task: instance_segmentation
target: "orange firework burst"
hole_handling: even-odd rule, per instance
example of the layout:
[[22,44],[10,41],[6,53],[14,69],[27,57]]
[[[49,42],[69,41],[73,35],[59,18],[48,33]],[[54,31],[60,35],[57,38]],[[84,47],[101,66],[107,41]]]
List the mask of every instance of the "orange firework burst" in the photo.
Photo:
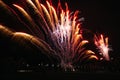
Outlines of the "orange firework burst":
[[[89,41],[84,39],[83,36],[83,34],[79,32],[82,30],[81,25],[81,19],[78,18],[79,11],[77,11],[73,13],[69,11],[67,3],[65,3],[66,9],[62,9],[60,2],[58,4],[57,11],[52,5],[52,4],[47,1],[46,2],[47,7],[38,1],[40,0],[35,0],[33,1],[29,0],[25,0],[25,7],[22,7],[17,4],[13,4],[14,8],[15,8],[14,12],[16,12],[17,15],[17,19],[18,17],[20,21],[26,25],[27,25],[27,28],[31,31],[32,35],[30,35],[26,33],[17,32],[11,33],[13,34],[12,39],[14,39],[14,38],[19,40],[20,39],[19,37],[21,36],[27,39],[31,40],[31,43],[36,46],[41,50],[42,50],[44,54],[49,55],[55,55],[59,57],[60,59],[60,63],[61,67],[65,69],[70,68],[71,70],[75,70],[74,65],[76,63],[85,60],[89,60],[93,59],[97,60],[99,59],[94,52],[95,51],[90,50],[85,47],[89,42]],[[99,37],[95,37],[95,45],[98,47],[105,58],[107,60],[109,60],[108,49],[108,38],[105,38],[105,41],[102,34],[99,39]],[[7,12],[12,14],[9,15],[15,15],[9,10],[8,6],[0,0],[0,7],[1,7]],[[2,27],[4,26],[0,25],[0,30],[4,28]],[[4,30],[1,31],[5,31],[5,28]],[[19,11],[19,14],[17,14],[18,13]],[[18,35],[18,39],[17,37]],[[26,44],[25,42],[24,44]]]

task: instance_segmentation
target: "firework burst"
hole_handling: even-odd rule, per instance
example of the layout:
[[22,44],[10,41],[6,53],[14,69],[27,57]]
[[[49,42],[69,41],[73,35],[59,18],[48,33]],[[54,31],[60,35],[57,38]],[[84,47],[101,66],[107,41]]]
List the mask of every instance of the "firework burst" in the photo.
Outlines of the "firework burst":
[[[61,67],[65,69],[65,70],[68,68],[72,70],[75,70],[74,65],[75,63],[88,59],[88,60],[92,59],[99,60],[99,58],[93,51],[86,48],[85,45],[89,44],[89,41],[84,39],[83,36],[81,32],[82,31],[81,24],[81,18],[78,18],[79,11],[76,11],[73,13],[69,11],[67,3],[65,3],[66,9],[62,9],[60,2],[58,4],[57,11],[52,5],[52,4],[47,1],[46,2],[46,6],[39,2],[39,0],[35,0],[33,1],[29,0],[25,0],[25,7],[22,7],[17,4],[13,4],[13,5],[15,9],[14,11],[17,15],[17,19],[18,17],[19,21],[26,25],[29,30],[30,30],[32,35],[30,35],[26,33],[17,32],[11,33],[13,34],[12,39],[19,39],[18,36],[20,37],[21,36],[27,39],[28,37],[30,41],[31,39],[31,43],[36,46],[47,55],[53,55],[59,57]],[[108,49],[108,38],[103,39],[103,34],[102,36],[101,34],[100,39],[97,37],[95,37],[95,45],[98,47],[105,58],[107,60],[109,60]],[[0,5],[6,12],[11,13],[8,7],[0,0]],[[1,24],[0,29],[2,29],[3,28]],[[19,14],[16,13],[20,12],[19,13]],[[11,14],[14,15],[14,13]]]
[[108,61],[111,60],[109,58],[109,54],[108,53],[110,49],[108,46],[109,46],[108,43],[108,37],[104,38],[105,37],[101,34],[102,35],[96,36],[96,34],[94,40],[95,44],[99,50],[100,54],[103,55],[104,59]]

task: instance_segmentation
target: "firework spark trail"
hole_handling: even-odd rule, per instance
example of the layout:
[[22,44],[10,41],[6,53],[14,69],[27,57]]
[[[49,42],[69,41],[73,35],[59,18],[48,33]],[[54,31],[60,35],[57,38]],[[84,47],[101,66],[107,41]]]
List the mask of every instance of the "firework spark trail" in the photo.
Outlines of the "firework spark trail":
[[[33,33],[34,37],[32,36],[33,37],[31,41],[33,41],[32,43],[41,50],[43,49],[43,51],[47,56],[50,55],[54,55],[59,57],[61,62],[60,65],[65,69],[70,68],[71,70],[75,70],[74,67],[74,63],[79,62],[80,62],[87,59],[87,60],[94,59],[98,60],[98,58],[95,53],[91,50],[88,49],[84,46],[86,45],[90,42],[89,41],[84,39],[82,33],[79,32],[82,31],[81,24],[81,17],[79,20],[78,16],[79,12],[80,11],[70,12],[67,4],[66,2],[65,5],[66,9],[64,10],[62,7],[60,1],[58,4],[57,11],[52,5],[52,4],[47,1],[46,2],[46,6],[43,4],[38,1],[40,0],[36,0],[33,2],[30,0],[25,0],[27,10],[17,4],[13,4],[14,7],[19,11],[22,16],[18,16],[21,22],[22,22],[27,25],[28,29]],[[108,50],[108,38],[105,38],[105,41],[102,34],[100,37],[95,36],[95,45],[99,48],[101,53],[102,53],[104,58],[107,60],[109,60]],[[15,39],[18,35],[19,38],[22,34],[22,38],[24,35],[24,38],[31,37],[30,35],[24,33],[16,32],[15,34],[14,32]],[[5,7],[5,11],[9,10],[5,5],[0,5],[0,7]],[[0,4],[3,4],[2,0],[1,2],[0,0]],[[44,38],[41,38],[41,36],[44,36]]]
[[108,43],[108,37],[104,38],[105,37],[101,34],[100,36],[95,36],[95,40],[94,38],[95,42],[94,40],[96,46],[97,46],[100,51],[101,54],[102,52],[103,57],[107,60],[109,61],[110,59],[109,58],[109,54],[108,53],[110,49],[109,50]]
[[[62,59],[64,63],[73,64],[71,63],[76,53],[73,51],[75,51],[75,47],[80,43],[77,42],[81,41],[82,37],[81,39],[82,35],[80,34],[79,33],[79,29],[80,31],[79,26],[80,28],[80,23],[77,24],[77,20],[75,19],[77,19],[77,15],[78,11],[76,11],[73,17],[73,18],[70,19],[70,17],[73,15],[70,15],[67,4],[66,5],[66,10],[64,11],[60,5],[61,12],[60,15],[57,15],[61,17],[60,18],[58,22],[59,23],[55,23],[58,24],[53,26],[55,26],[55,30],[51,33],[54,33],[51,35],[55,35],[56,38],[58,43],[56,46],[59,46],[57,45],[61,46],[61,52],[62,53],[58,52],[59,53],[58,55],[62,58],[61,61]],[[54,12],[57,17],[56,13],[57,14],[54,10]]]
[[[40,0],[35,0],[35,4],[30,0],[26,0],[27,5],[29,6],[29,10],[33,9],[33,12],[30,11],[29,13],[27,12],[21,7],[15,4],[13,4],[23,15],[29,22],[30,24],[32,21],[33,26],[36,25],[41,26],[45,37],[48,36],[46,41],[52,48],[52,49],[56,51],[56,55],[58,55],[60,57],[61,61],[61,66],[66,69],[67,68],[69,68],[74,69],[72,64],[74,64],[74,62],[79,61],[85,58],[84,56],[82,59],[82,55],[85,54],[86,54],[85,56],[89,58],[93,58],[97,59],[93,53],[91,50],[85,50],[85,48],[83,46],[88,43],[88,41],[83,39],[81,34],[79,32],[81,28],[80,21],[77,16],[78,16],[79,12],[79,11],[74,12],[76,13],[70,13],[67,3],[65,4],[66,6],[66,10],[63,10],[60,3],[58,3],[58,8],[60,11],[60,13],[58,13],[52,5],[47,1],[46,2],[47,6],[45,6],[38,1]],[[37,21],[33,19],[35,18],[33,17],[38,17]],[[36,22],[36,24],[33,23],[32,20]],[[34,12],[34,16],[33,14]],[[92,56],[94,55],[94,57]]]

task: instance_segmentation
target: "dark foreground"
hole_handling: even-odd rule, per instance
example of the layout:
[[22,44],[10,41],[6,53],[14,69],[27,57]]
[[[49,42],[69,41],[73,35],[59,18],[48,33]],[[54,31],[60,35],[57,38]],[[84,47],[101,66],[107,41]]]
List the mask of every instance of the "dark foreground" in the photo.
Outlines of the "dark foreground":
[[20,79],[18,80],[32,80],[30,79],[35,80],[54,80],[52,79],[57,80],[120,80],[120,74],[118,73],[105,72],[91,73],[87,73],[83,72],[85,73],[79,72],[54,72],[40,73],[41,72],[36,73],[28,72],[30,73],[26,72],[28,73],[14,73],[10,74],[12,73],[8,74],[4,74],[2,75],[2,79],[4,80],[8,79],[7,80],[17,79],[16,80]]

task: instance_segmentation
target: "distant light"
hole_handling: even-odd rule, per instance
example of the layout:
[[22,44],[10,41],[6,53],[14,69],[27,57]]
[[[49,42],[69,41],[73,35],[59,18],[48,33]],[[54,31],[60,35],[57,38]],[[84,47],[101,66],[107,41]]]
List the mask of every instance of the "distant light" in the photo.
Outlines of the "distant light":
[[74,71],[75,71],[75,69],[71,70]]
[[44,65],[47,67],[50,65],[48,64]]
[[111,61],[112,60],[115,58],[111,57]]
[[17,70],[17,72],[25,72],[25,70]]
[[37,65],[40,66],[40,64]]
[[58,67],[60,67],[59,63],[57,66]]
[[32,70],[17,70],[17,72],[32,72]]
[[43,66],[43,63],[41,63],[41,66]]
[[25,66],[29,67],[31,65],[28,64]]
[[54,64],[50,65],[53,67],[54,67]]

